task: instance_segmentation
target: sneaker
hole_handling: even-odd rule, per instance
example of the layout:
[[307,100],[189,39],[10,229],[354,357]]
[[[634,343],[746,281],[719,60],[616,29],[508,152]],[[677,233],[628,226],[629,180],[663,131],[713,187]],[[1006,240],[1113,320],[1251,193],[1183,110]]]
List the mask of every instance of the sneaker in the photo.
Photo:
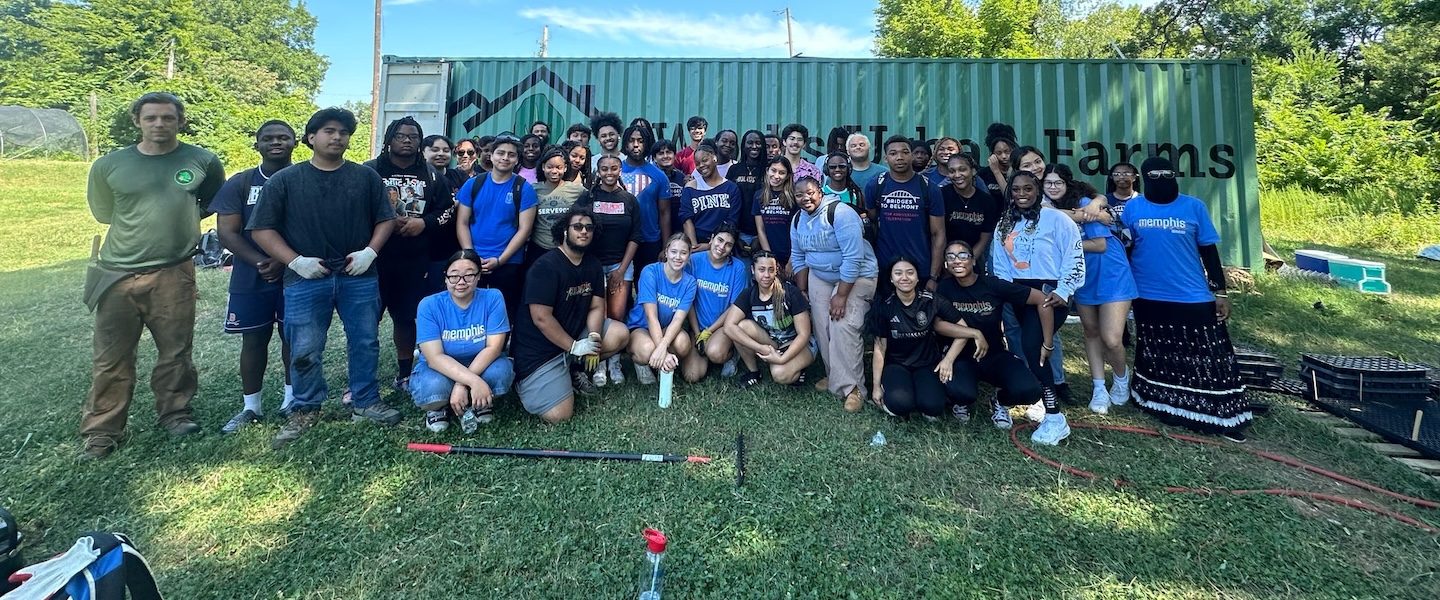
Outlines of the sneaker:
[[864,401],[863,396],[857,387],[850,392],[846,397],[844,403],[844,411],[852,413],[858,413],[863,409]]
[[953,405],[951,408],[951,415],[957,420],[962,423],[968,423],[971,419],[970,406]]
[[355,408],[351,409],[352,422],[359,422],[367,419],[386,426],[394,426],[402,420],[402,412],[389,406],[382,401],[378,401],[363,409]]
[[590,377],[593,387],[597,389],[605,387],[609,382],[607,374],[608,369],[607,365],[600,365]]
[[793,387],[802,387],[806,384],[806,380],[805,373],[801,372],[798,376],[796,380],[787,385]]
[[432,432],[439,433],[448,429],[450,422],[448,411],[444,409],[436,410],[426,411],[425,422],[427,429]]
[[1228,431],[1221,434],[1223,438],[1234,443],[1241,444],[1245,443],[1248,439],[1243,432],[1237,431]]
[[288,415],[286,423],[278,433],[272,442],[272,449],[278,450],[299,438],[319,421],[321,414],[317,411],[295,411]]
[[750,372],[744,373],[737,377],[737,385],[742,389],[747,389],[753,387],[761,382],[761,373],[758,371],[754,371]]
[[1035,443],[1054,446],[1069,436],[1071,431],[1065,416],[1061,413],[1045,414],[1044,419],[1032,434],[1031,439]]
[[648,365],[636,364],[635,366],[637,382],[644,386],[654,385],[657,380],[655,372]]
[[1110,393],[1103,387],[1098,387],[1093,390],[1092,399],[1089,404],[1089,409],[1094,413],[1103,415],[1108,413],[1108,409],[1110,404]]
[[829,385],[828,377],[823,377],[814,384],[816,391],[824,392],[828,392],[828,383]]
[[399,377],[401,376],[396,376],[392,381],[392,388],[397,391],[408,392],[409,376]]
[[86,439],[81,453],[76,456],[76,461],[82,463],[96,461],[105,458],[118,448],[118,442],[114,439],[108,436],[94,436]]
[[489,406],[475,410],[474,413],[476,421],[481,424],[487,424],[494,421],[493,403],[492,406]]
[[573,370],[571,373],[571,381],[574,391],[579,394],[587,396],[597,393],[598,389],[592,381],[591,377],[582,370]]
[[736,357],[732,356],[722,365],[721,376],[724,377],[733,377],[738,371],[738,367],[737,365],[738,361]]
[[922,414],[922,418],[927,422],[937,422],[940,418],[936,416]]
[[1024,412],[1026,418],[1031,421],[1036,422],[1042,422],[1046,413],[1043,401],[1025,407]]
[[621,357],[617,355],[609,359],[609,382],[616,385],[624,384],[625,378],[621,363]]
[[183,417],[161,426],[174,438],[184,437],[199,432],[202,428],[191,419]]
[[262,422],[262,416],[249,409],[245,409],[230,420],[219,430],[223,434],[233,434],[244,428]]
[[1069,387],[1068,382],[1063,382],[1055,385],[1054,388],[1056,396],[1056,400],[1059,405],[1069,405],[1075,403]]
[[[1109,392],[1110,397],[1109,401],[1111,405],[1119,406],[1124,405],[1128,402],[1130,394],[1129,388],[1130,380],[1128,376],[1125,380],[1115,379],[1112,380],[1112,385]],[[1133,369],[1130,376],[1133,377]]]
[[998,399],[998,392],[990,398],[990,405],[992,409],[992,424],[999,429],[1004,430],[1008,430],[1012,428],[1013,422],[1008,408],[1000,405]]

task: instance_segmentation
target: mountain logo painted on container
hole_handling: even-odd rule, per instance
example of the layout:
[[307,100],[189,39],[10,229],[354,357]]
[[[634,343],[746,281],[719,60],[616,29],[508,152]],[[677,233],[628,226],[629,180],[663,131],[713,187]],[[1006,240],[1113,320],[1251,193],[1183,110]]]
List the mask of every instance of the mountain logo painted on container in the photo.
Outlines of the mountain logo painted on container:
[[588,118],[594,116],[598,111],[595,107],[595,90],[593,85],[572,86],[566,82],[557,74],[542,65],[502,94],[492,99],[488,99],[477,91],[472,89],[450,104],[447,109],[448,117],[453,119],[465,108],[472,106],[477,107],[477,112],[462,123],[466,131],[475,129],[505,108],[520,99],[521,95],[542,83],[547,84]]

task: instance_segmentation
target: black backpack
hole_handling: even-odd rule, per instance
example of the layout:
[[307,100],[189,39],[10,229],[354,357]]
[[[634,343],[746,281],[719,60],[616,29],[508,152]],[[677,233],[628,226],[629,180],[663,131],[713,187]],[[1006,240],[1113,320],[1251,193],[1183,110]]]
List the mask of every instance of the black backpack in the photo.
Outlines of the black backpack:
[[234,257],[227,249],[223,248],[216,230],[210,229],[202,235],[193,259],[196,266],[200,268],[218,268],[232,263]]
[[[524,180],[519,174],[512,173],[512,203],[515,209],[512,218],[512,226],[518,228],[518,218],[521,211],[520,209]],[[480,190],[486,182],[490,181],[490,173],[486,172],[484,176],[484,180],[480,182],[471,182],[472,188],[469,197],[469,202],[472,208],[468,224],[466,225],[474,225],[476,217],[473,206],[478,196]]]

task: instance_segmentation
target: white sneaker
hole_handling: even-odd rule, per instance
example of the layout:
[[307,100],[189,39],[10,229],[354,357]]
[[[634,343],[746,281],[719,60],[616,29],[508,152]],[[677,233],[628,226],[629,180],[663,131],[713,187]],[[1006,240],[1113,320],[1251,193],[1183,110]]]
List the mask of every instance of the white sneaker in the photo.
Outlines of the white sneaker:
[[609,378],[610,382],[616,385],[624,384],[625,379],[621,363],[621,357],[619,355],[609,358]]
[[998,401],[998,394],[991,396],[990,404],[992,411],[992,422],[998,429],[1005,430],[1012,429],[1013,423],[1008,407],[1001,406]]
[[1108,409],[1110,404],[1110,393],[1103,387],[1098,387],[1093,390],[1091,402],[1089,404],[1089,409],[1094,413],[1103,415],[1108,413]]
[[726,378],[733,377],[738,372],[737,359],[733,354],[722,366],[721,376]]
[[604,388],[608,383],[607,370],[607,366],[602,364],[595,371],[591,376],[592,385],[596,388]]
[[1046,414],[1043,420],[1033,433],[1031,439],[1033,443],[1055,446],[1070,435],[1071,430],[1064,414],[1057,413],[1053,414]]
[[439,433],[445,431],[449,426],[449,417],[446,410],[440,409],[441,410],[427,411],[425,419],[427,429],[432,432]]
[[968,423],[971,419],[970,406],[953,405],[951,408],[951,415],[957,420],[962,423]]
[[1034,422],[1041,422],[1044,420],[1046,413],[1043,401],[1040,401],[1025,408],[1024,412],[1027,419]]
[[642,385],[648,386],[656,383],[657,379],[656,375],[652,369],[647,365],[637,364],[635,366],[637,381]]
[[1130,377],[1133,377],[1133,368],[1129,373],[1129,377],[1123,380],[1117,378],[1112,381],[1112,385],[1109,392],[1109,402],[1113,405],[1119,406],[1124,405],[1128,402],[1130,393],[1129,387],[1130,381]]

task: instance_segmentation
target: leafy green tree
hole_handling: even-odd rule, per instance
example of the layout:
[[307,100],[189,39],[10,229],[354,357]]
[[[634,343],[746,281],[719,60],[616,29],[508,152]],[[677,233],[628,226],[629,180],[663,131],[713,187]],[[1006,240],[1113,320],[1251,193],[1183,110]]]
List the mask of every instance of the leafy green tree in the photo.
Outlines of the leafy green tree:
[[877,22],[875,51],[879,56],[891,58],[924,57],[977,57],[982,53],[984,30],[970,7],[958,0],[880,0],[875,11]]

